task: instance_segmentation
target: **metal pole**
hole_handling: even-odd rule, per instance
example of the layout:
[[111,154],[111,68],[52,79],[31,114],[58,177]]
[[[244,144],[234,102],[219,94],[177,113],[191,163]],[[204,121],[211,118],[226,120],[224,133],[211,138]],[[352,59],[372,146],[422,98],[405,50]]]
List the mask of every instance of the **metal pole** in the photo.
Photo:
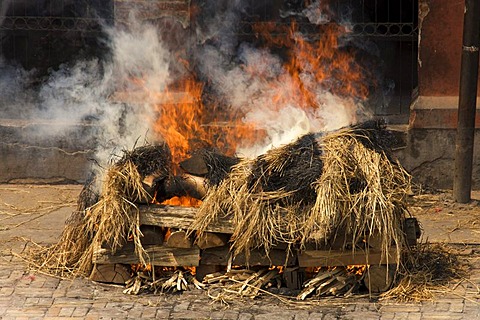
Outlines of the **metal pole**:
[[473,160],[473,151],[475,127],[475,119],[478,77],[480,34],[480,0],[465,0],[463,39],[459,95],[458,117],[456,143],[453,194],[456,202],[465,203],[471,201],[472,168]]

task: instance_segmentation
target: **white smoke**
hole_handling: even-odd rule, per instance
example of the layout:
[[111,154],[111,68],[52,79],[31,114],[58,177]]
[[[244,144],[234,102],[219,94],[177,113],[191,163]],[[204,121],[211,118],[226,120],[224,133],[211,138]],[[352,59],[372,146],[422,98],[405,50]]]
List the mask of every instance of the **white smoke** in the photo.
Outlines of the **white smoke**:
[[359,111],[363,111],[362,106],[350,98],[344,98],[334,95],[321,87],[322,84],[317,82],[307,69],[300,76],[308,86],[315,98],[315,105],[300,104],[299,93],[292,75],[283,66],[280,58],[267,49],[255,48],[248,44],[243,43],[238,46],[236,57],[233,61],[214,46],[206,46],[198,53],[201,57],[203,71],[218,93],[227,101],[231,108],[242,110],[246,114],[243,120],[247,123],[253,124],[256,128],[265,132],[267,136],[260,144],[252,147],[240,145],[237,152],[245,157],[254,157],[265,152],[271,148],[280,146],[291,142],[307,133],[333,130],[358,122]]
[[[152,123],[155,119],[154,108],[146,92],[163,90],[170,80],[169,71],[170,54],[164,47],[160,40],[157,28],[148,24],[139,24],[132,20],[129,29],[107,28],[108,44],[111,50],[111,57],[103,61],[96,59],[84,60],[59,66],[58,70],[52,71],[42,85],[34,90],[28,89],[29,77],[35,70],[28,72],[17,66],[8,65],[0,58],[0,70],[5,72],[0,73],[0,94],[9,106],[2,111],[2,116],[8,118],[26,118],[37,122],[46,120],[55,125],[49,126],[39,126],[34,134],[46,140],[62,137],[68,140],[72,130],[78,130],[78,124],[92,122],[87,135],[82,137],[85,141],[95,141],[95,157],[100,166],[105,166],[113,155],[125,149],[129,150],[145,141],[154,143],[158,137],[153,136]],[[113,95],[117,91],[135,93],[142,97],[141,101],[130,103],[116,102]],[[18,110],[27,110],[23,116],[18,114]]]
[[327,12],[325,12],[325,7],[322,7],[322,1],[318,0],[313,2],[302,11],[302,13],[310,22],[310,23],[318,25],[327,23],[331,21],[332,20],[331,13]]

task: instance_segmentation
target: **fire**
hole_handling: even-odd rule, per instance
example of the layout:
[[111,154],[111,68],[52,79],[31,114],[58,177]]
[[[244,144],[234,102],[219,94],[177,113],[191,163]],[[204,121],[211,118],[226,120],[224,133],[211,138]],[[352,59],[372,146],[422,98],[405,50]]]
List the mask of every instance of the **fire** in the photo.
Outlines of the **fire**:
[[[334,23],[316,26],[315,34],[308,37],[302,34],[297,23],[293,22],[288,28],[271,22],[255,24],[254,29],[266,47],[287,49],[287,57],[283,67],[288,73],[291,84],[289,90],[280,92],[272,101],[276,104],[284,104],[291,103],[303,109],[317,108],[321,107],[316,98],[319,88],[338,96],[362,100],[367,98],[369,90],[365,84],[367,76],[366,72],[359,65],[356,60],[355,52],[348,48],[341,49],[340,40],[348,31],[345,27]],[[278,83],[285,83],[285,79],[279,79]]]
[[[203,103],[204,85],[192,78],[182,81],[161,93],[157,93],[158,99],[163,102],[156,105],[156,110],[158,117],[154,127],[155,132],[160,135],[171,149],[173,163],[175,165],[188,158],[189,154],[197,148],[213,147],[223,154],[234,156],[238,142],[254,141],[262,135],[256,132],[253,125],[241,123],[242,114],[229,114],[223,111],[215,105],[206,107]],[[197,207],[201,204],[200,200],[185,196],[180,197],[174,197],[163,202],[162,204],[169,205]],[[179,168],[174,167],[174,173],[178,174]]]
[[188,79],[160,94],[165,102],[156,106],[156,110],[159,115],[154,129],[165,141],[171,149],[174,163],[178,163],[187,158],[190,152],[199,147],[213,147],[227,155],[234,155],[239,141],[245,142],[250,141],[255,142],[257,137],[254,126],[250,124],[244,124],[241,120],[243,113],[230,114],[215,106],[205,106],[202,100],[204,85],[194,79]]
[[181,206],[192,207],[198,207],[201,205],[202,201],[194,198],[185,196],[179,197],[176,196],[162,202],[163,205]]
[[[256,47],[263,47],[272,54],[278,53],[281,58],[283,71],[273,76],[261,68],[246,64],[241,66],[242,70],[265,85],[261,98],[265,108],[274,112],[278,112],[287,106],[294,106],[311,114],[317,114],[313,111],[321,108],[326,102],[319,98],[319,92],[328,92],[333,95],[359,101],[365,100],[369,92],[366,79],[370,78],[356,62],[357,58],[354,50],[341,44],[342,38],[348,31],[346,27],[332,22],[319,26],[309,25],[308,37],[301,32],[305,27],[293,22],[288,26],[272,22],[255,23],[253,30],[257,36]],[[266,138],[263,126],[251,118],[245,118],[250,108],[257,108],[255,104],[233,112],[225,103],[211,98],[209,90],[191,71],[189,76],[178,81],[162,92],[154,93],[160,102],[154,107],[158,115],[153,129],[170,147],[175,165],[188,158],[190,152],[200,148],[214,148],[226,155],[233,156],[239,146],[244,147],[252,146]],[[200,203],[183,198],[169,200],[168,204],[194,206]],[[180,61],[188,71],[189,66],[186,60]],[[311,33],[311,28],[315,28],[315,32]]]

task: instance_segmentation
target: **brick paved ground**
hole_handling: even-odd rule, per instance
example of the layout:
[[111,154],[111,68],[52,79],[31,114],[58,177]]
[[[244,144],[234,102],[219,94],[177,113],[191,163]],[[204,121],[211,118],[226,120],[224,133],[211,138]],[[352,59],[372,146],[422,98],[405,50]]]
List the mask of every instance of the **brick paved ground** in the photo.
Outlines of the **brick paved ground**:
[[[367,298],[341,299],[324,299],[311,306],[286,305],[273,297],[264,297],[254,300],[238,300],[226,306],[214,302],[201,291],[190,291],[180,295],[152,295],[129,296],[122,293],[122,287],[94,283],[86,279],[64,280],[28,271],[25,263],[15,253],[23,251],[26,238],[44,244],[54,242],[62,230],[64,221],[70,214],[79,191],[79,186],[19,186],[1,185],[0,193],[0,319],[118,319],[141,318],[176,319],[228,319],[241,320],[308,319],[312,320],[347,319],[480,319],[480,229],[475,215],[479,210],[478,204],[462,207],[439,198],[440,202],[420,204],[416,208],[420,220],[424,223],[426,236],[432,242],[445,240],[458,251],[460,259],[470,263],[469,278],[456,285],[452,284],[450,292],[446,293],[439,292],[435,300],[421,303],[400,303],[371,301]],[[67,206],[59,208],[63,204]]]

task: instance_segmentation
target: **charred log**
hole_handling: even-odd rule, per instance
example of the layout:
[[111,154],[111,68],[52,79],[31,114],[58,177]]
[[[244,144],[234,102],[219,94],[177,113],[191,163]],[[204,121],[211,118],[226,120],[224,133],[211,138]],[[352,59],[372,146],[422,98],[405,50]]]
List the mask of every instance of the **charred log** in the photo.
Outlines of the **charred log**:
[[191,175],[185,174],[181,176],[174,176],[169,179],[164,179],[160,178],[155,181],[155,187],[156,193],[155,200],[160,203],[173,197],[178,196],[176,197],[189,196],[199,200],[203,199],[207,191],[207,187],[204,178]]
[[192,175],[204,177],[209,186],[216,186],[227,177],[230,172],[232,167],[240,162],[240,159],[236,157],[230,157],[213,150],[207,149],[201,149],[193,154],[190,158],[180,163],[180,167],[186,172]]

